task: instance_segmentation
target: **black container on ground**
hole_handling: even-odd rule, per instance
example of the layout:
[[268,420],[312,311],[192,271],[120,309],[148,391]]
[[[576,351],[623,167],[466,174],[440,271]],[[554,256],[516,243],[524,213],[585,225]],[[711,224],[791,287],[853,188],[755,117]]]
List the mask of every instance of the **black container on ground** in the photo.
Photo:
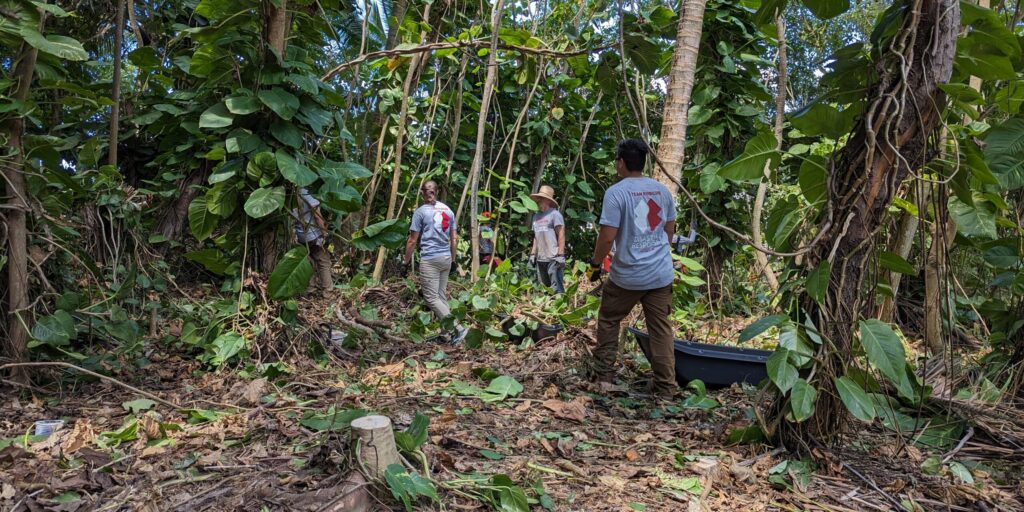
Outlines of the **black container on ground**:
[[[689,381],[699,379],[709,387],[726,387],[739,382],[755,385],[767,378],[766,362],[772,351],[706,344],[676,339],[674,343],[676,381],[684,387]],[[632,327],[627,329],[635,336],[645,356],[651,360],[649,334]]]
[[532,335],[533,341],[538,341],[556,336],[560,332],[564,329],[562,325],[558,324],[546,324],[540,323],[537,328],[533,331]]

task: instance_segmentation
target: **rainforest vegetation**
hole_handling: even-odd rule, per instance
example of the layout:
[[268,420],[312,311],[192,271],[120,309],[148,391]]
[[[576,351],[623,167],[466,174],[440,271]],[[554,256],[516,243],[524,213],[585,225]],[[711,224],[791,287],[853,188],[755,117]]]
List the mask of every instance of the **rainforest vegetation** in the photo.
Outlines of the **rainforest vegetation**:
[[[1024,494],[1024,10],[1009,0],[492,0],[0,0],[0,167],[3,177],[0,241],[0,510],[25,510],[1022,510]],[[718,387],[689,379],[677,400],[657,401],[643,391],[651,366],[632,333],[621,335],[619,386],[598,386],[589,381],[601,290],[587,278],[606,190],[616,182],[617,145],[623,139],[641,139],[652,151],[645,171],[676,195],[678,231],[694,226],[697,240],[677,251],[670,318],[678,339],[765,352],[764,379]],[[412,220],[428,181],[454,213],[455,251],[447,297],[452,317],[438,322],[403,260]],[[530,261],[537,192],[547,185],[564,220],[565,294],[541,285]],[[352,422],[373,415],[391,418],[398,455],[376,471]],[[323,243],[314,247],[295,238],[308,197],[314,198]],[[320,289],[315,250],[328,256],[331,281]],[[437,336],[454,326],[467,328],[461,345]],[[38,430],[40,419],[64,422],[53,434]],[[485,239],[501,262],[480,257]],[[639,307],[626,324],[645,329]]]

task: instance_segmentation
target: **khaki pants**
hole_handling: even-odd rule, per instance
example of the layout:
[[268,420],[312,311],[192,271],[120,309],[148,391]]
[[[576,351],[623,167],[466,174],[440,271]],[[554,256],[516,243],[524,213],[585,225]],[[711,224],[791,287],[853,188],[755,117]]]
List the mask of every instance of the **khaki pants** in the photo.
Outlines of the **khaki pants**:
[[651,290],[628,290],[618,286],[609,279],[604,284],[598,317],[597,346],[594,352],[598,380],[610,380],[614,375],[614,367],[618,354],[618,345],[621,322],[639,301],[642,305],[650,339],[651,363],[654,376],[653,391],[660,394],[670,394],[677,389],[675,374],[674,335],[668,318],[672,302],[672,286]]
[[329,292],[333,287],[333,282],[331,274],[332,262],[329,253],[325,247],[317,243],[317,241],[313,241],[306,244],[309,251],[309,257],[314,268],[314,275],[311,283],[313,288],[323,293]]
[[452,264],[450,255],[445,257],[421,261],[420,268],[420,282],[423,295],[429,307],[439,321],[451,315],[447,300],[447,286]]

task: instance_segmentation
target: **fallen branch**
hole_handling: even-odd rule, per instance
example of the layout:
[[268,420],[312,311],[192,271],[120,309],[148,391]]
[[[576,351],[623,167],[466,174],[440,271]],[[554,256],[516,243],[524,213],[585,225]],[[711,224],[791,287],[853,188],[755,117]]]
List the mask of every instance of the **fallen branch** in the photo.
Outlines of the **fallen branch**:
[[870,486],[874,490],[880,494],[896,507],[896,509],[902,512],[907,512],[906,508],[901,503],[888,493],[884,491],[873,481],[855,469],[846,462],[842,462],[840,467],[845,468]]
[[[491,43],[490,39],[477,39],[461,41],[431,43],[412,47],[391,49],[367,53],[355,59],[338,65],[321,77],[321,81],[326,81],[343,71],[369,60],[411,55],[445,49],[489,47]],[[544,48],[533,48],[519,45],[499,44],[498,48],[502,50],[516,51],[522,53],[557,58],[566,58],[605,50],[611,48],[611,45],[572,51],[561,51]]]
[[943,457],[942,462],[945,463],[949,462],[965,445],[973,436],[975,432],[973,426],[971,426],[953,450],[952,450]]
[[26,362],[24,363],[11,363],[0,365],[0,371],[10,368],[25,367],[36,367],[55,366],[73,369],[86,374],[125,388],[154,401],[177,410],[185,409],[183,407],[161,398],[154,394],[147,392],[123,382],[117,379],[94,372],[66,362]]

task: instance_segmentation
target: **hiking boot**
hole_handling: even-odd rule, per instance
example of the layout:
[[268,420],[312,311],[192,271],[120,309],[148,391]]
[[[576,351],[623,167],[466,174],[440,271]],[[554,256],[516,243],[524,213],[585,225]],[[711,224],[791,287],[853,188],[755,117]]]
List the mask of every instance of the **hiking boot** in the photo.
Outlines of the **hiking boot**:
[[455,345],[461,345],[466,337],[468,333],[468,328],[460,326],[458,326],[453,333],[451,333],[448,343]]

